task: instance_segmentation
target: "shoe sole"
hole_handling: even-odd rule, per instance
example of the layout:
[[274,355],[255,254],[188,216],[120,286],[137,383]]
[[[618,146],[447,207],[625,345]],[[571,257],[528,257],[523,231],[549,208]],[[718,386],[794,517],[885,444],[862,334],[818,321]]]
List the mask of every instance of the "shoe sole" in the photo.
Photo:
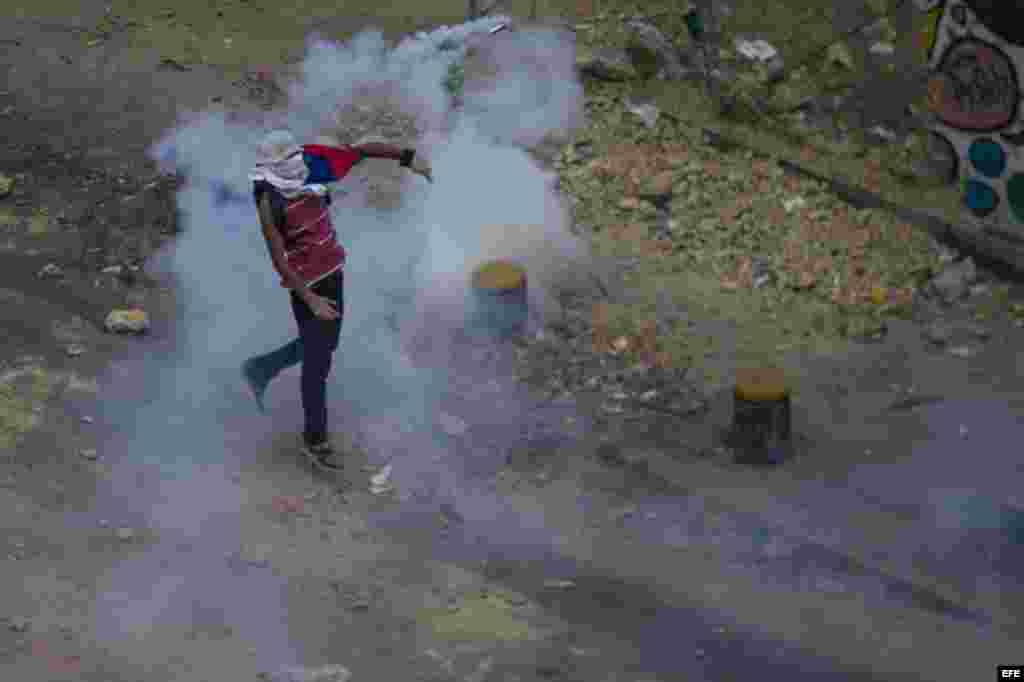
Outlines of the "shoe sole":
[[244,366],[242,367],[241,373],[242,377],[250,391],[254,400],[256,403],[260,413],[265,414],[265,409],[261,393],[257,390],[256,385],[250,378]]
[[310,462],[314,467],[322,471],[339,472],[343,471],[343,467],[336,467],[327,465],[322,462],[319,456],[306,447],[304,445],[301,449],[302,453]]

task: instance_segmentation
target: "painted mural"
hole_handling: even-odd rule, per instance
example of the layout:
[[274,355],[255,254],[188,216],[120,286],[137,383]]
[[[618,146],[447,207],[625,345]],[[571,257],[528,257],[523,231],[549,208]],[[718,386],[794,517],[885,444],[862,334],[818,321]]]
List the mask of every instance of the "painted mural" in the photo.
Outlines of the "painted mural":
[[965,214],[981,224],[1003,227],[1024,238],[1024,113],[1021,108],[1024,88],[1024,3],[1011,0],[915,0],[918,8],[927,13],[927,22],[920,38],[933,74],[928,85],[929,104],[938,121],[931,129],[933,149],[949,157],[948,180],[961,184]]

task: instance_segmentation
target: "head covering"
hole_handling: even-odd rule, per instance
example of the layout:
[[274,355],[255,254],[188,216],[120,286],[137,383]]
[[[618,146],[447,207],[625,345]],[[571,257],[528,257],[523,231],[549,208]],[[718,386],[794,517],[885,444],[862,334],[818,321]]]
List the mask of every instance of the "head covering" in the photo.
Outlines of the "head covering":
[[304,160],[302,147],[297,144],[290,131],[278,129],[269,133],[257,146],[257,158],[255,166],[249,177],[253,181],[263,180],[269,183],[289,199],[308,193],[321,193],[322,187],[315,185],[305,185],[310,171]]

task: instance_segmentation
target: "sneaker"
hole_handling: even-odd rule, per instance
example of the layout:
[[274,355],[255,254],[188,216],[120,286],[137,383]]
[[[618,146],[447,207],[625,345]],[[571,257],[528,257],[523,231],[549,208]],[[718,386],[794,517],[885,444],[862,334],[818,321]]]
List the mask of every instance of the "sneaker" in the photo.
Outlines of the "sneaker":
[[340,457],[336,452],[330,442],[326,440],[317,444],[311,445],[303,439],[303,443],[302,452],[316,468],[332,471],[339,471],[343,470],[343,464]]
[[261,413],[265,413],[263,398],[269,383],[258,370],[254,361],[256,359],[248,359],[242,366],[242,375],[246,383],[250,389]]

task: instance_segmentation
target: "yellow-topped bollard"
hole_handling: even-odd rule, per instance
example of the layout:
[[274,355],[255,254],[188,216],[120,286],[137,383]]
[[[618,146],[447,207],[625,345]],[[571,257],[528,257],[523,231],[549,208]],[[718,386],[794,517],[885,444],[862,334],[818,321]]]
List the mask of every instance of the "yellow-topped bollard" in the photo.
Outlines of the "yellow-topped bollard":
[[736,450],[737,460],[753,464],[777,464],[789,457],[791,444],[790,392],[784,373],[776,368],[742,369],[737,371],[734,395],[734,416],[730,441]]
[[511,260],[495,260],[484,263],[474,270],[471,280],[471,296],[467,326],[472,334],[500,338],[510,338],[524,333],[529,314],[527,291],[527,276],[524,268]]

